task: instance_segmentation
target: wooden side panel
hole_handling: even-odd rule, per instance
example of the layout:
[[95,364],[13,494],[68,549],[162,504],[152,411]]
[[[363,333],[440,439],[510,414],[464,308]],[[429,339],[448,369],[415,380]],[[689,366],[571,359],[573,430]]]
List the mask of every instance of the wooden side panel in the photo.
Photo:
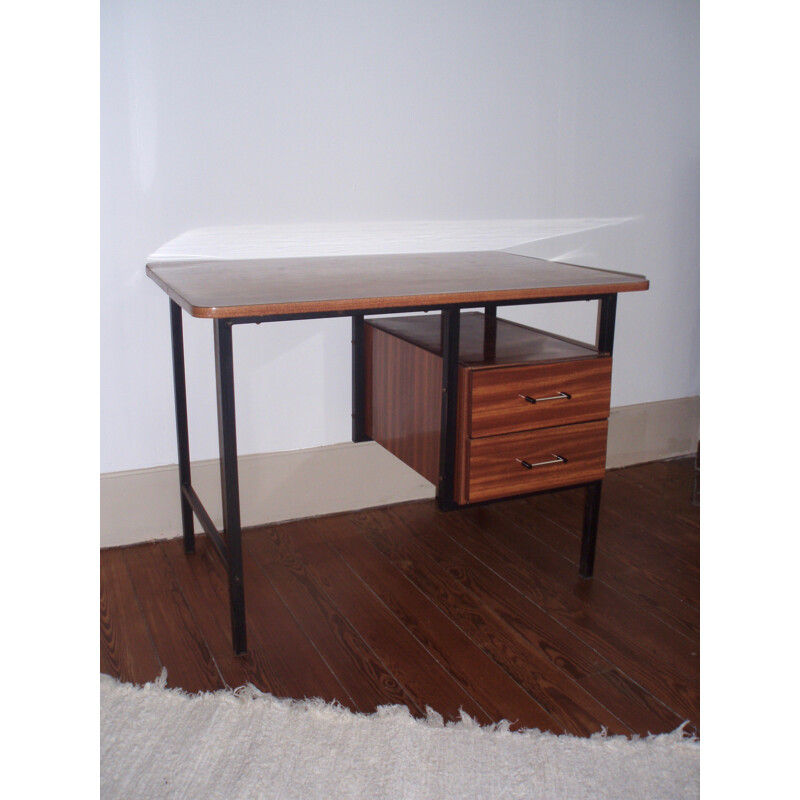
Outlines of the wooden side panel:
[[[365,327],[365,363],[366,403],[365,428],[366,434],[432,483],[438,484],[441,419],[441,402],[442,358],[367,323]],[[467,461],[466,432],[469,416],[469,370],[459,366],[459,374],[455,490],[456,503],[467,503]]]
[[454,499],[456,503],[463,504],[468,503],[469,471],[469,461],[468,430],[470,415],[472,371],[460,365],[458,373],[459,382],[458,387],[457,431],[456,450]]
[[[605,472],[607,421],[593,422],[486,438],[469,440],[469,502],[477,502],[602,479]],[[519,460],[533,464],[550,461],[556,456],[562,457],[566,462],[526,468]]]
[[[612,358],[605,357],[532,366],[512,367],[474,371],[472,377],[471,437],[481,437],[607,418],[609,414]],[[554,397],[565,392],[570,398],[540,401],[531,404],[522,395],[534,398]]]
[[435,485],[438,481],[438,469],[441,404],[441,378],[442,362],[440,358],[403,340],[379,330],[367,323],[365,329],[366,434]]

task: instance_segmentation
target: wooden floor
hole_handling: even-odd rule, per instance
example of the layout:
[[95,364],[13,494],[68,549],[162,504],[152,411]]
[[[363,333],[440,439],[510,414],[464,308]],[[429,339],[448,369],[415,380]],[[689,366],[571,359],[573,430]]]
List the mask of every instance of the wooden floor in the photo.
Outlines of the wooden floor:
[[518,726],[586,736],[601,729],[631,735],[672,731],[685,720],[699,734],[699,508],[692,506],[694,458],[647,464],[609,472],[603,487],[595,578],[581,581],[577,567],[584,490],[575,490],[448,513],[438,512],[432,500],[250,529],[243,535],[249,653],[236,658],[231,650],[225,573],[209,542],[199,536],[196,555],[185,556],[179,539],[101,551],[101,671],[133,683],[151,682],[165,665],[169,684],[193,692],[252,684],[279,697],[320,697],[366,713],[383,704],[405,704],[418,717],[429,706],[450,720],[462,709],[483,724],[506,719]]

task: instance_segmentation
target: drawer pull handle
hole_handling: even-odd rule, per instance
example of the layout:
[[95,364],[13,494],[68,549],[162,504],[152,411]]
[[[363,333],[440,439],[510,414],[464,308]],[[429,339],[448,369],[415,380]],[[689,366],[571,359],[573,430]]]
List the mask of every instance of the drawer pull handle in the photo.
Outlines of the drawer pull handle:
[[540,466],[561,463],[567,463],[568,460],[554,453],[550,454],[555,458],[553,460],[531,463],[525,460],[520,459],[516,459],[524,468],[529,469]]
[[532,404],[539,402],[563,399],[571,399],[571,394],[561,391],[557,395],[535,398],[522,394],[518,394],[519,397]]

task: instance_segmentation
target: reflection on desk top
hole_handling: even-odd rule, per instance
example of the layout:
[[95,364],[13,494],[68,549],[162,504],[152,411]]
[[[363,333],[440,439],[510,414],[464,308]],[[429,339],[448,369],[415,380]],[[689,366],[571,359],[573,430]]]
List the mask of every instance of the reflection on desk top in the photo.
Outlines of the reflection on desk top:
[[644,276],[571,265],[497,251],[344,256],[221,261],[168,262],[147,264],[147,275],[192,316],[204,318],[233,318],[407,308],[427,308],[452,304],[483,304],[647,290],[649,283]]

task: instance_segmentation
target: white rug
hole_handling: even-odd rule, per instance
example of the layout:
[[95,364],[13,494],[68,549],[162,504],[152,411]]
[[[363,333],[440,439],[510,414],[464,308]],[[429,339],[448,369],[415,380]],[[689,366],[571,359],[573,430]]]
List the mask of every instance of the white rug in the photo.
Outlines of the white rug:
[[444,723],[439,715],[429,710],[427,720],[415,720],[403,706],[385,706],[372,715],[360,715],[321,701],[283,701],[249,687],[194,696],[164,688],[165,672],[158,681],[138,688],[101,675],[101,800],[171,799],[312,798],[424,799],[451,798],[571,800],[616,798],[627,800],[676,800],[699,797],[699,744],[678,731],[641,740],[597,735],[587,738],[554,735],[536,731],[510,732],[506,723],[484,728],[465,715],[459,723]]

